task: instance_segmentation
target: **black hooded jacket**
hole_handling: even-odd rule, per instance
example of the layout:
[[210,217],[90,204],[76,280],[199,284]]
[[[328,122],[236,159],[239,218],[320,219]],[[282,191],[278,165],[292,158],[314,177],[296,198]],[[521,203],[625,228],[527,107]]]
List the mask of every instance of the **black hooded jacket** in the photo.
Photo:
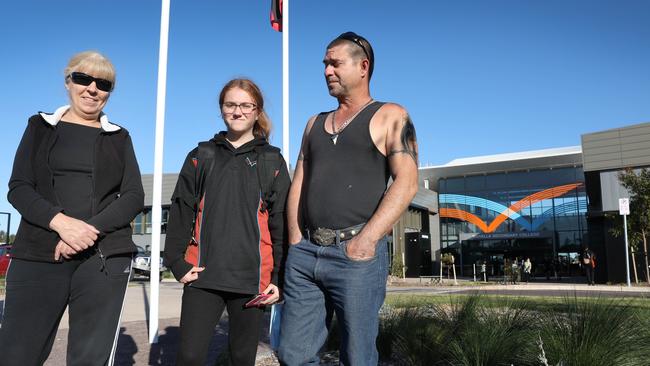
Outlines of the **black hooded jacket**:
[[[257,138],[235,149],[225,138],[225,132],[220,132],[210,141],[215,149],[214,166],[203,184],[204,194],[199,200],[202,204],[201,226],[195,236],[199,244],[199,266],[206,268],[191,285],[197,287],[247,294],[254,294],[263,291],[269,282],[279,286],[279,274],[284,261],[286,239],[284,212],[290,181],[286,165],[277,148],[272,146],[263,138]],[[172,271],[176,279],[180,280],[194,266],[185,260],[185,252],[192,237],[195,198],[195,186],[197,182],[197,147],[187,155],[173,195],[166,236],[164,257],[165,263]],[[262,194],[257,170],[259,153],[268,151],[275,152],[278,159],[274,164],[275,176],[271,189],[273,200],[269,202],[267,211],[260,210]]]

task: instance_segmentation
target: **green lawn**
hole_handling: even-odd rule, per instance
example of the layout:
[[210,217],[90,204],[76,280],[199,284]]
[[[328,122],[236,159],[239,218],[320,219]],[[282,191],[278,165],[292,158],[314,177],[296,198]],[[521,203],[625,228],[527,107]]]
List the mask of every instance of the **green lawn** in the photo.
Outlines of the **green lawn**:
[[[523,296],[501,295],[479,295],[482,306],[497,308],[507,305],[527,305],[528,308],[540,311],[561,311],[566,303],[567,296]],[[398,309],[403,308],[420,307],[430,305],[442,305],[461,302],[474,295],[440,294],[387,294],[385,304]],[[599,300],[610,301],[617,305],[629,307],[639,311],[640,315],[650,322],[650,297],[646,298],[599,297],[574,297],[578,303],[582,303]]]

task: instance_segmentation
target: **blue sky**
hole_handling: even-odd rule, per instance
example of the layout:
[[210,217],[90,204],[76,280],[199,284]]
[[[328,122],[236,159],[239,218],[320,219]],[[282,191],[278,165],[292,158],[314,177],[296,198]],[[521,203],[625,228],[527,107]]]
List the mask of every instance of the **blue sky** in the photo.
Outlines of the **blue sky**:
[[[370,91],[375,99],[397,102],[409,110],[418,132],[421,165],[437,165],[461,157],[579,145],[581,134],[650,120],[650,1],[641,0],[547,0],[443,1],[334,0],[323,2],[292,0],[291,5],[290,67],[291,95],[290,161],[294,162],[305,121],[315,113],[336,108],[335,100],[328,95],[323,76],[322,60],[325,44],[342,32],[352,30],[370,39],[377,59]],[[152,173],[158,52],[160,3],[154,0],[66,1],[27,0],[0,2],[0,106],[3,131],[0,149],[0,211],[12,211],[12,233],[17,228],[18,216],[5,199],[14,153],[28,117],[38,111],[51,111],[67,102],[62,72],[69,57],[80,50],[95,49],[106,54],[116,64],[118,84],[105,110],[112,120],[130,129],[143,173]],[[256,81],[265,93],[267,111],[276,126],[271,143],[282,145],[282,36],[271,29],[268,19],[270,0],[209,1],[205,0],[172,0],[170,29],[164,172],[176,172],[188,150],[224,127],[218,115],[217,96],[223,84],[233,77],[246,76]],[[0,231],[6,228],[4,217],[0,216]]]

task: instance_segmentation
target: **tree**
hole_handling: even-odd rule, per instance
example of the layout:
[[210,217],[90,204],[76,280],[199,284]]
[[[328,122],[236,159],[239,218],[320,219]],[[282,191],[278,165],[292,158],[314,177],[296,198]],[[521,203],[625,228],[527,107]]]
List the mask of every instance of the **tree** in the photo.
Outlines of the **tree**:
[[393,256],[393,259],[391,267],[391,275],[395,277],[396,278],[403,278],[404,274],[405,266],[402,260],[402,256],[397,253]]
[[0,230],[0,243],[3,244],[11,244],[14,242],[15,238],[15,234],[10,234],[7,238],[7,234],[4,230]]
[[628,168],[623,172],[619,173],[618,178],[622,185],[627,189],[630,194],[630,214],[628,217],[628,231],[632,233],[629,237],[631,245],[633,240],[636,248],[640,242],[642,244],[644,265],[644,269],[646,280],[650,285],[650,271],[648,257],[648,241],[650,238],[650,169],[642,169],[639,173],[635,173],[633,170]]

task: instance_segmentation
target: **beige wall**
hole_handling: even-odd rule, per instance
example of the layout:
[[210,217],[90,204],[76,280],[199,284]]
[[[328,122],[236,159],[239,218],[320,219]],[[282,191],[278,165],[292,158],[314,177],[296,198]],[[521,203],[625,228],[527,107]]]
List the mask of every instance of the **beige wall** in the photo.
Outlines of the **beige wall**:
[[650,166],[650,123],[643,123],[635,125],[599,132],[587,134],[581,136],[582,142],[583,166],[585,172],[594,171],[611,170],[629,167]]

